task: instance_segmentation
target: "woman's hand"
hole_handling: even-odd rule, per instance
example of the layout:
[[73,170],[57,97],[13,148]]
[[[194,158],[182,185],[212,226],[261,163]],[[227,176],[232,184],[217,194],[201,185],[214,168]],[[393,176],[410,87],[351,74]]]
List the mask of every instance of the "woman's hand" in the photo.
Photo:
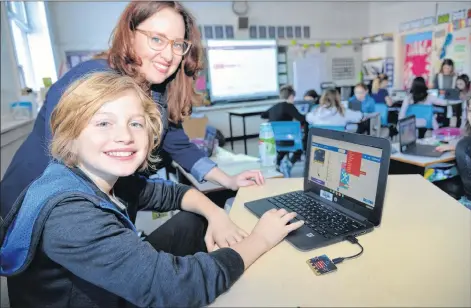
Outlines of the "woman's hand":
[[228,188],[232,189],[233,191],[237,190],[241,187],[244,187],[254,185],[262,185],[266,182],[260,170],[251,170],[249,171],[245,171],[239,174],[230,177],[230,183]]
[[289,213],[284,209],[271,209],[262,216],[257,224],[254,228],[250,236],[258,237],[263,240],[266,245],[268,250],[274,247],[280,242],[291,232],[301,227],[305,222],[296,220],[290,224],[287,224],[294,219],[298,215],[294,212]]
[[208,221],[208,228],[204,239],[209,253],[214,250],[216,245],[220,248],[232,246],[237,243],[242,241],[246,237],[248,236],[247,233],[235,225],[224,210],[220,209],[220,210],[214,212],[211,216],[207,217]]
[[455,146],[453,145],[448,144],[444,144],[439,146],[434,149],[439,152],[455,151],[453,150],[455,150]]

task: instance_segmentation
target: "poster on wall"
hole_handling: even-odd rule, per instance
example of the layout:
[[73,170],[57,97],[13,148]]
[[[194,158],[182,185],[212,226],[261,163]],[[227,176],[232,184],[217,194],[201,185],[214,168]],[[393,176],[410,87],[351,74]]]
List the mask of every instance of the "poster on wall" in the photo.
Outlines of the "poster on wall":
[[432,40],[433,31],[407,35],[405,38],[405,49],[403,81],[404,88],[407,89],[411,86],[413,79],[417,77],[423,77],[428,85],[430,76],[431,66]]
[[468,37],[464,35],[460,36],[456,36],[453,41],[450,52],[450,57],[454,62],[455,72],[458,74],[469,73],[469,68],[466,67],[466,62],[469,52],[469,48]]

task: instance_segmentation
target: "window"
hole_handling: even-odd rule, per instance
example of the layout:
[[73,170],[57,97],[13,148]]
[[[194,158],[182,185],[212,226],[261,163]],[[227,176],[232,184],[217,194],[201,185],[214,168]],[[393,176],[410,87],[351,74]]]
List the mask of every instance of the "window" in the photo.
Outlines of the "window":
[[57,78],[54,60],[47,22],[44,2],[6,1],[8,15],[15,51],[20,82],[21,87],[29,87],[37,91],[43,86],[42,78],[49,77],[54,82]]

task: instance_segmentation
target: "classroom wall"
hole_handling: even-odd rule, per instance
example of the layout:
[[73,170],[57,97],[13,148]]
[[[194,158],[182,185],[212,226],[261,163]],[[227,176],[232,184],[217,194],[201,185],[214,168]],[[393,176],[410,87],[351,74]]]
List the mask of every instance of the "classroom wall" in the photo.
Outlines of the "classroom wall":
[[[359,37],[365,34],[368,30],[368,3],[355,2],[350,3],[340,2],[249,2],[249,22],[254,25],[310,25],[311,39],[345,39]],[[78,50],[102,50],[107,48],[110,34],[120,15],[128,2],[82,2],[52,1],[47,3],[52,35],[53,46],[56,51],[56,65],[58,69],[63,60],[65,51]],[[211,1],[206,2],[188,1],[184,3],[195,16],[200,24],[205,25],[230,24],[234,26],[236,38],[248,38],[248,30],[237,30],[237,17],[232,11],[232,3]],[[280,41],[281,44],[289,45],[289,40]],[[271,14],[266,14],[269,9]],[[335,10],[335,14],[329,14]]]
[[[404,52],[404,38],[407,34],[431,31],[436,31],[440,28],[446,29],[446,25],[432,26],[401,33],[399,31],[401,23],[407,22],[427,17],[450,13],[458,10],[471,8],[471,1],[439,2],[422,1],[408,2],[394,2],[379,1],[370,3],[369,16],[369,35],[384,33],[394,33],[394,43],[392,49],[392,53],[394,57],[395,63],[394,82],[395,88],[401,88],[403,84]],[[435,46],[432,54],[433,64],[431,75],[434,75],[437,66],[435,62],[436,54]],[[459,36],[469,36],[470,28],[466,28],[455,34]],[[471,53],[470,52],[467,60],[471,67]]]

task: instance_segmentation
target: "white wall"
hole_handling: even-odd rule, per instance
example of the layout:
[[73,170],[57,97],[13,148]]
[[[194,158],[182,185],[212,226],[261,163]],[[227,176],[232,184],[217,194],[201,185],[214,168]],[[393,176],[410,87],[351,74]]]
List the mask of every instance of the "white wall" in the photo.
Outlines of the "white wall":
[[1,36],[2,40],[1,47],[1,95],[0,99],[2,116],[4,117],[7,115],[9,103],[18,99],[20,95],[20,85],[14,49],[10,28],[7,17],[5,2],[0,2],[1,14]]
[[[322,2],[250,2],[249,21],[252,25],[291,25],[310,26],[311,38],[316,39],[347,39],[363,36],[368,30],[368,3]],[[64,59],[64,51],[81,50],[102,50],[107,48],[110,34],[120,15],[128,2],[82,2],[54,1],[47,3],[54,48],[56,52],[56,66],[58,67]],[[248,30],[237,31],[237,17],[232,11],[232,2],[201,2],[189,1],[184,3],[196,17],[198,23],[204,25],[234,25],[236,38],[248,38]],[[280,42],[284,44],[289,44],[288,40]],[[351,18],[356,15],[364,18]],[[270,10],[270,14],[266,13]]]

